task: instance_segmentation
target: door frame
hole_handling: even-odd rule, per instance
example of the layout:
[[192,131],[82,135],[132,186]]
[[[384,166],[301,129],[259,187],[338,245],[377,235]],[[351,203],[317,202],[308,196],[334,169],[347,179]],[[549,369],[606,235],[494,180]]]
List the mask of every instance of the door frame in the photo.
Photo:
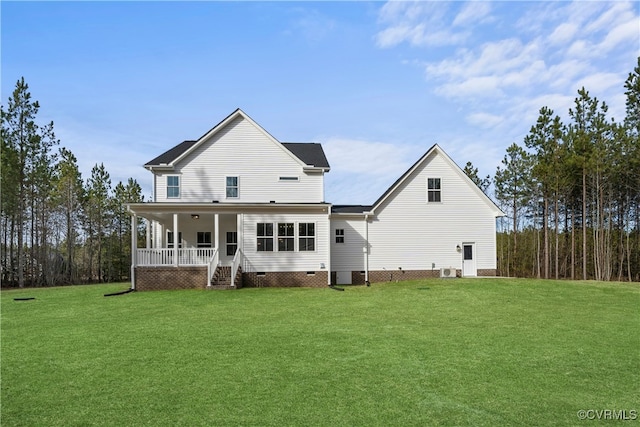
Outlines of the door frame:
[[[477,263],[476,242],[463,242],[462,245],[461,257],[462,259],[462,277],[477,277]],[[471,247],[471,254],[472,258],[469,260],[465,260],[465,247]],[[469,269],[468,274],[465,270]]]

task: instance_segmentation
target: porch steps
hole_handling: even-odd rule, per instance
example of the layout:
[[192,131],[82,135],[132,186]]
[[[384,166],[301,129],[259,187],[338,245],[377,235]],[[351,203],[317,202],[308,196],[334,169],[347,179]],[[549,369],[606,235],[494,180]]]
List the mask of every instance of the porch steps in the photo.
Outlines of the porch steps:
[[242,273],[240,268],[236,276],[235,286],[231,286],[231,266],[218,266],[215,271],[212,278],[211,282],[211,286],[208,286],[208,289],[215,290],[224,290],[237,289],[241,287],[242,281]]

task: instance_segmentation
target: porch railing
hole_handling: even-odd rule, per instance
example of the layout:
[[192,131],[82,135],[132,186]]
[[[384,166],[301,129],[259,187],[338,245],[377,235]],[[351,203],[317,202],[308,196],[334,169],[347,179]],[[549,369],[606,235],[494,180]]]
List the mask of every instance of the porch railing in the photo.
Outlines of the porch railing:
[[[154,248],[150,249],[137,249],[137,266],[163,266],[174,265],[175,252],[173,248]],[[178,248],[178,265],[208,265],[217,252],[215,248]]]
[[239,247],[236,251],[236,252],[232,261],[231,272],[231,286],[234,287],[235,285],[235,280],[238,270],[241,265],[244,265],[244,260],[245,258],[243,253],[241,249]]
[[207,265],[207,286],[211,286],[211,282],[213,277],[213,275],[219,263],[219,253],[217,249],[214,249],[214,252],[210,258]]

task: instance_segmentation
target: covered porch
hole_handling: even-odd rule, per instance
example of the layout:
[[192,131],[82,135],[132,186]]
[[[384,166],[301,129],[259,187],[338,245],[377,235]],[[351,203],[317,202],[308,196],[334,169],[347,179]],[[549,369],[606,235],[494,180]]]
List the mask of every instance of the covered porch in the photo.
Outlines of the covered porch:
[[[245,259],[241,249],[242,213],[227,207],[213,206],[209,204],[145,203],[129,204],[132,230],[131,242],[132,262],[131,268],[132,288],[136,289],[139,273],[152,277],[156,280],[188,282],[182,285],[176,283],[177,288],[208,287],[216,285],[222,280],[231,288],[237,287]],[[144,247],[139,247],[137,232],[140,218],[145,218],[144,239]]]

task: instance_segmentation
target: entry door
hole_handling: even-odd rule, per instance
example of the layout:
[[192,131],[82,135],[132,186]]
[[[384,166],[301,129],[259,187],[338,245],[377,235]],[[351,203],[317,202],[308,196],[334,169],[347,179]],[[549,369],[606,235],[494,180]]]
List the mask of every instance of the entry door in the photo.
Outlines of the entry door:
[[475,243],[463,243],[463,269],[462,273],[464,277],[477,276],[476,258],[475,249]]

